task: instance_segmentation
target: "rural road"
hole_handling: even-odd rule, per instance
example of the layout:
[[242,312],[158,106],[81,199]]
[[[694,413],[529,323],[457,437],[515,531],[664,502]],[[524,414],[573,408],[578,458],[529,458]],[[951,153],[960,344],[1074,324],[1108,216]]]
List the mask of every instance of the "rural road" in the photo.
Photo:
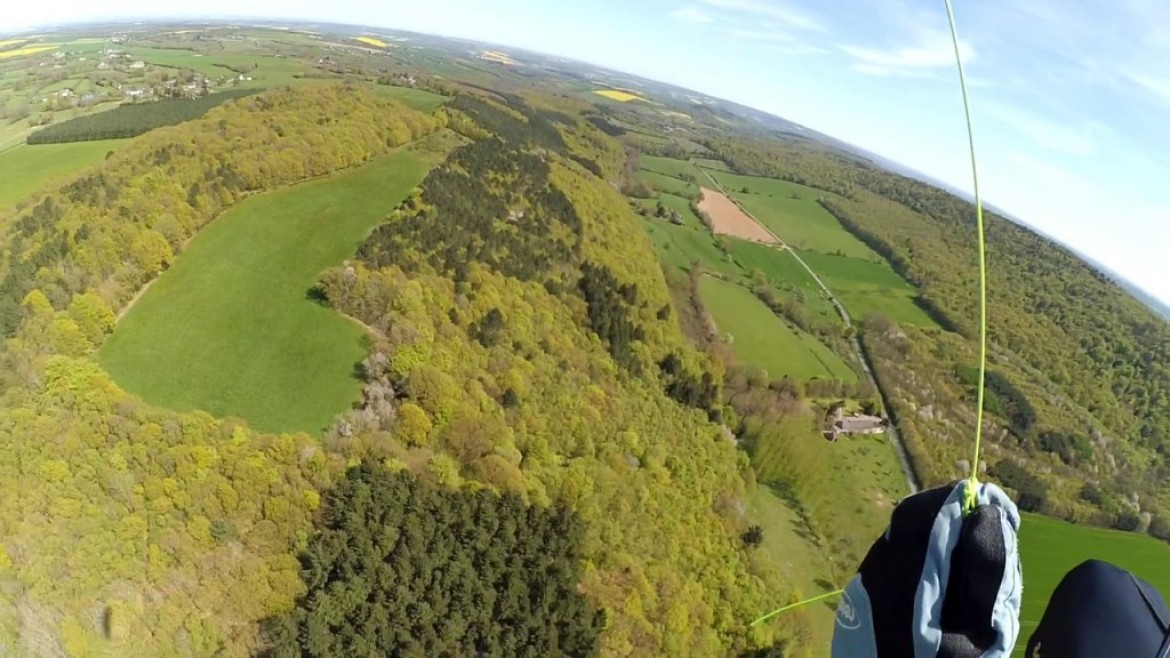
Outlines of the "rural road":
[[[810,275],[836,309],[847,329],[853,329],[854,325],[851,316],[843,305],[813,269],[802,259],[798,253],[768,227],[757,219],[721,186],[711,173],[691,159],[692,166],[703,172],[717,190],[729,199],[762,228],[776,241],[778,250],[788,252]],[[892,421],[888,427],[888,434],[900,462],[910,493],[917,493],[920,487],[897,428]],[[867,379],[882,399],[883,407],[889,409],[891,404],[877,381],[867,357],[854,330],[851,332],[850,341]]]

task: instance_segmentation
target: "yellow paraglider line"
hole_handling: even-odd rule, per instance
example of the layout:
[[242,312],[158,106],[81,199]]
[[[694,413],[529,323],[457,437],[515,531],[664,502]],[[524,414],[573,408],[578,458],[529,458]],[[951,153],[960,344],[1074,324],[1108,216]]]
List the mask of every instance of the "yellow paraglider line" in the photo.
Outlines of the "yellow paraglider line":
[[[951,0],[943,0],[946,8],[958,72],[966,125],[971,166],[976,215],[979,268],[980,341],[979,374],[977,393],[977,416],[973,458],[964,503],[964,513],[970,513],[977,505],[978,472],[983,431],[984,405],[986,379],[988,334],[986,237],[984,215],[978,175],[973,125],[957,27]],[[842,594],[845,590],[840,589],[781,607],[754,620],[750,625],[755,626],[784,612]]]
[[977,479],[983,430],[984,404],[986,379],[988,319],[987,314],[987,273],[986,240],[983,207],[980,190],[975,150],[974,132],[957,28],[951,0],[944,0],[947,12],[958,72],[965,115],[975,200],[980,272],[979,284],[980,322],[980,362],[977,392],[977,415],[974,451],[969,482],[964,503],[964,511],[970,513],[977,505]]
[[779,608],[760,617],[753,621],[750,625],[755,626],[777,615],[787,611],[793,609],[842,594],[844,590],[840,589],[835,591],[826,593]]

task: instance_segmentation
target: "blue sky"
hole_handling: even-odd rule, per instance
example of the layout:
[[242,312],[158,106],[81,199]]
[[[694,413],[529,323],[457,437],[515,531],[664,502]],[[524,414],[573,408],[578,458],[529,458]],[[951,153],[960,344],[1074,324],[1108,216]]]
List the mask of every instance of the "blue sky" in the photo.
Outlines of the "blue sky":
[[[968,191],[971,185],[960,99],[942,0],[438,0],[249,1],[201,0],[201,15],[250,15],[331,20],[481,39],[570,57],[680,85],[766,110],[877,152]],[[986,199],[1080,250],[1170,303],[1170,259],[1162,254],[1170,243],[1170,30],[1170,4],[1162,0],[955,0],[974,109],[981,182]],[[46,0],[7,7],[0,17],[0,29],[68,19],[159,16],[166,12],[153,0],[97,3]]]

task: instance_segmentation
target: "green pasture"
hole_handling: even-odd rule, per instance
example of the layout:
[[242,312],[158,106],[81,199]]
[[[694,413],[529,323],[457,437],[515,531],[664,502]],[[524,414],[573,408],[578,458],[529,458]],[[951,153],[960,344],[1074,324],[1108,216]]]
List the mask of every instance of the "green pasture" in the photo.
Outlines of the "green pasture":
[[[753,467],[762,481],[746,498],[749,520],[763,529],[763,542],[751,558],[765,559],[780,573],[789,591],[789,598],[775,601],[775,606],[828,592],[843,586],[854,573],[857,563],[888,523],[893,504],[908,494],[907,485],[895,453],[885,437],[857,437],[828,444],[810,426],[805,433],[786,438],[801,444],[757,449],[752,456]],[[810,490],[806,484],[796,495],[801,505],[823,523],[834,528],[838,541],[848,544],[850,558],[831,561],[824,558],[833,553],[841,554],[839,545],[830,552],[826,539],[813,537],[793,505],[797,501],[784,495],[784,488],[766,484],[768,478],[793,468],[799,469],[801,477],[816,483]],[[804,639],[795,655],[825,656],[833,633],[833,610],[837,601],[832,599],[785,614],[804,615],[808,623],[810,636]]]
[[835,323],[840,322],[840,316],[811,275],[797,260],[791,251],[769,245],[743,240],[730,240],[730,250],[736,262],[740,265],[750,278],[758,271],[763,274],[777,294],[794,300],[802,304],[811,312]]
[[[716,272],[737,278],[741,273],[736,264],[718,245],[707,227],[691,208],[690,200],[673,194],[664,193],[657,199],[637,200],[651,215],[641,217],[643,227],[652,240],[660,261],[688,271],[696,260],[704,270]],[[667,209],[678,212],[683,222],[682,226],[674,224],[667,219],[651,216],[660,200]]]
[[700,167],[718,172],[729,172],[731,171],[727,164],[721,160],[699,159],[695,163]]
[[107,153],[130,141],[121,139],[60,144],[34,145],[21,144],[0,153],[0,211],[10,207],[32,193],[104,160]]
[[835,292],[834,293],[856,322],[875,316],[881,316],[899,324],[926,327],[938,327],[937,323],[921,308],[915,302],[912,294],[853,291]]
[[1165,597],[1170,597],[1170,545],[1145,535],[1081,526],[1033,514],[1023,514],[1019,538],[1024,581],[1020,640],[1013,655],[1022,656],[1027,640],[1034,631],[1041,618],[1053,591],[1067,572],[1087,559],[1099,559],[1119,566],[1150,582]]
[[739,175],[719,171],[705,170],[736,200],[752,215],[770,229],[787,244],[799,249],[841,254],[865,259],[874,256],[871,250],[842,227],[838,221],[817,203],[817,199],[827,193],[813,188],[775,179]]
[[430,114],[448,101],[447,97],[424,90],[408,87],[379,85],[375,88],[377,95],[383,98],[388,98],[398,100],[412,108]]
[[366,165],[326,178],[251,197],[232,208],[199,233],[172,265],[127,312],[100,351],[101,362],[120,385],[151,403],[179,410],[201,409],[218,416],[240,416],[259,430],[273,432],[302,431],[318,433],[359,398],[361,385],[354,368],[365,355],[365,332],[360,326],[307,296],[320,271],[350,258],[365,235],[422,180],[431,165],[441,157],[403,149]]
[[240,72],[233,69],[239,69],[246,76],[254,78],[250,81],[238,81],[237,86],[246,87],[270,87],[305,83],[309,80],[296,77],[312,70],[293,58],[278,58],[267,55],[254,55],[233,53],[223,54],[206,54],[184,49],[137,47],[125,50],[132,57],[154,65],[193,70],[210,78],[239,76]]
[[739,285],[711,277],[704,277],[700,284],[700,294],[705,307],[712,315],[722,334],[732,336],[731,348],[738,360],[765,368],[772,379],[787,375],[800,379],[831,378],[856,382],[856,375],[833,351],[811,335],[790,326],[779,318],[750,291]]
[[872,287],[909,292],[913,292],[913,287],[898,275],[887,262],[874,255],[868,259],[835,255],[808,250],[799,251],[800,256],[827,284],[831,281],[838,282],[844,287]]
[[705,227],[681,226],[671,224],[669,220],[652,217],[642,217],[642,226],[653,243],[659,259],[664,263],[689,271],[693,263],[698,262],[704,270],[722,273],[731,276],[738,276],[739,271],[736,265],[716,245],[710,233]]
[[659,199],[650,201],[648,205],[652,211],[656,206],[656,202],[660,201],[667,209],[678,212],[686,227],[699,229],[711,236],[710,232],[699,216],[695,213],[690,199],[673,194],[664,193],[659,195]]
[[695,184],[684,181],[672,176],[661,174],[656,172],[643,170],[636,173],[637,179],[645,183],[655,190],[666,193],[689,198],[697,197],[699,193],[699,187]]
[[690,161],[656,156],[642,155],[638,164],[640,169],[680,179],[685,175],[690,175],[702,181],[702,173],[696,170]]
[[841,256],[805,250],[799,252],[800,257],[815,271],[851,314],[860,321],[875,315],[882,315],[897,323],[928,327],[937,327],[936,323],[914,300],[916,290],[891,268],[889,264],[875,255],[869,259]]
[[[747,514],[752,523],[760,526],[763,532],[763,542],[751,555],[751,559],[766,562],[780,574],[792,600],[799,600],[832,591],[833,577],[830,566],[823,558],[824,550],[817,545],[798,515],[782,497],[769,485],[761,483],[747,495]],[[807,638],[807,645],[801,648],[818,647],[827,650],[831,641],[834,615],[833,610],[827,605],[811,605],[797,613],[806,615],[812,631],[812,637]],[[778,607],[787,603],[786,599],[773,602]]]

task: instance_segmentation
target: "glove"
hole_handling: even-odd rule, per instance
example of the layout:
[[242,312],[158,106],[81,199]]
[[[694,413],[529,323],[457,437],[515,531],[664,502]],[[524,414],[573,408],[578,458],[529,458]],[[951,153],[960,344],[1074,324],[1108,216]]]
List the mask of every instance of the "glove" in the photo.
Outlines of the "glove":
[[1160,595],[1150,584],[1115,566],[1096,560],[1090,560],[1076,567],[1065,576],[1054,592],[1039,625],[1027,643],[1026,657],[1031,658],[1166,658],[1170,653],[1170,611]]
[[924,491],[904,499],[893,510],[889,527],[871,548],[839,602],[832,646],[832,658],[1009,658],[1018,637],[1022,579],[1016,539],[1020,520],[1017,508],[1002,490],[992,484],[976,483],[975,498],[977,506],[964,517],[963,507],[971,481],[965,480],[949,486]]

